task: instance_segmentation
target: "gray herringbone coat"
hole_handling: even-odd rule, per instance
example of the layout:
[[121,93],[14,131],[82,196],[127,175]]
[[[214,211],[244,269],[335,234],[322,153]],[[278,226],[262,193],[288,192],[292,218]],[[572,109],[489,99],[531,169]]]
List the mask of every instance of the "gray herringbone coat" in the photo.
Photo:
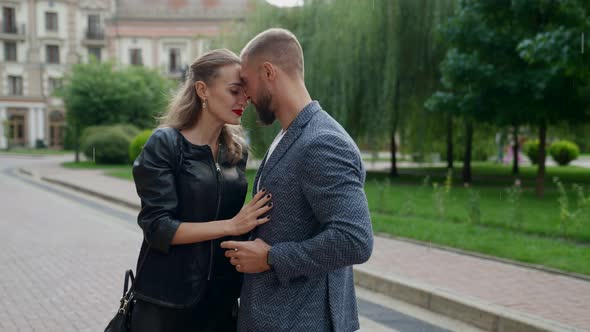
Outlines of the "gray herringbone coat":
[[274,269],[263,273],[245,275],[241,296],[241,305],[238,322],[238,331],[289,332],[355,331],[359,329],[352,265],[365,262],[371,255],[373,244],[371,221],[364,189],[365,172],[357,146],[343,128],[314,101],[304,108],[290,126],[287,132],[268,160],[264,160],[257,174],[254,189],[260,176],[260,188],[266,188],[273,196],[272,220],[254,230],[253,237],[258,237],[272,246],[270,253]]

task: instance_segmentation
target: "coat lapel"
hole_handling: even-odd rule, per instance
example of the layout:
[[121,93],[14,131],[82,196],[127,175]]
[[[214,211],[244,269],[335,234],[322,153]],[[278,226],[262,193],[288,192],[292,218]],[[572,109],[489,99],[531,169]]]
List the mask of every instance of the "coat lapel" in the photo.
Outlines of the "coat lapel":
[[266,162],[262,171],[263,176],[268,176],[268,174],[277,163],[283,156],[289,148],[297,139],[301,133],[302,129],[298,127],[293,128],[292,125],[287,131],[282,139]]
[[[262,176],[263,181],[285,154],[294,142],[298,139],[302,132],[304,127],[310,120],[321,108],[317,101],[313,101],[302,110],[292,122],[284,136],[275,149],[267,161],[268,150],[264,161],[257,173],[257,179]],[[256,184],[258,180],[254,183]]]

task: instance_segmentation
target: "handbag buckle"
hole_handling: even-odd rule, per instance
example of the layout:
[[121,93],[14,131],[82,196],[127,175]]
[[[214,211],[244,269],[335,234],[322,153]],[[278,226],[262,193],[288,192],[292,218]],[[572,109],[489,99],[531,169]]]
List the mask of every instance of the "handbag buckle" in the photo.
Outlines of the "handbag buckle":
[[121,303],[119,310],[119,313],[124,314],[126,314],[129,303],[129,301],[124,297],[122,297],[120,301]]

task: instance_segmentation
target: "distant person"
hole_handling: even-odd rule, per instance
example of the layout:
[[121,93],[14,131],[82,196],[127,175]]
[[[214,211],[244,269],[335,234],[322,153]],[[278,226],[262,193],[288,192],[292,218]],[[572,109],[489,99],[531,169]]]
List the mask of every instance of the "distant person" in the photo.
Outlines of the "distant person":
[[500,164],[502,164],[504,159],[505,137],[504,133],[500,132],[497,132],[495,136],[495,141],[497,148],[497,155],[496,162]]
[[262,215],[270,210],[270,194],[261,189],[248,205],[243,206],[248,185],[245,173],[247,151],[239,124],[247,101],[239,74],[240,58],[230,51],[222,49],[208,52],[196,60],[189,68],[184,85],[170,104],[159,128],[150,137],[133,166],[134,181],[141,201],[141,210],[138,216],[139,226],[143,229],[144,239],[138,260],[136,298],[132,311],[131,330],[137,332],[236,331],[237,302],[242,282],[242,274],[236,271],[224,256],[220,243],[246,233],[270,220]]

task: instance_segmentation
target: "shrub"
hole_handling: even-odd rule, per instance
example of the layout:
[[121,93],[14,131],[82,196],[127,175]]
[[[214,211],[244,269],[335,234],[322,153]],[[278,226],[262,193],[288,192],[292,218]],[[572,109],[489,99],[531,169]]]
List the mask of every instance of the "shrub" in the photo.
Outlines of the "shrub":
[[84,129],[81,135],[80,139],[80,143],[82,147],[86,146],[86,140],[91,136],[97,133],[107,131],[117,131],[121,133],[129,139],[129,141],[133,140],[140,132],[138,128],[132,125],[124,124],[117,124],[113,125],[107,125],[91,126]]
[[539,140],[529,140],[524,144],[523,149],[524,152],[527,156],[531,162],[531,163],[535,165],[538,164],[539,146]]
[[564,166],[569,164],[573,160],[577,159],[580,153],[579,147],[575,143],[565,140],[561,140],[563,141],[558,141],[553,143],[550,148],[549,152],[553,160],[559,164],[560,166]]
[[151,135],[152,134],[152,130],[144,130],[135,137],[132,141],[129,147],[129,159],[132,163],[138,157],[145,144]]
[[94,159],[97,164],[124,164],[128,162],[129,154],[128,155],[129,148],[132,138],[128,136],[122,128],[118,126],[113,126],[109,127],[104,127],[99,131],[94,131],[87,135],[82,146],[82,150],[88,159],[90,160]]

